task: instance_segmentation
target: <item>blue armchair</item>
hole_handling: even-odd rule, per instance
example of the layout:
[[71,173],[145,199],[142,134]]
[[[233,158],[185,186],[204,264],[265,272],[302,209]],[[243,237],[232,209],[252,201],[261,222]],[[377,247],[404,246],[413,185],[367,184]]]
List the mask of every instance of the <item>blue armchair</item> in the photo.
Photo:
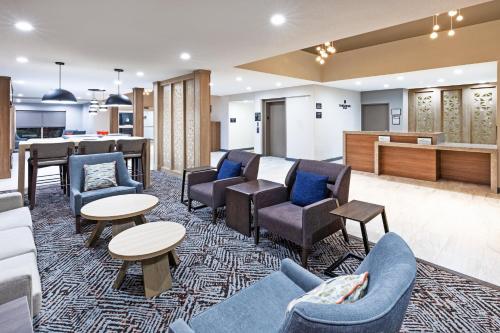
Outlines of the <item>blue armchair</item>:
[[309,332],[321,333],[340,332],[398,332],[402,324],[416,278],[416,263],[414,255],[405,242],[396,233],[388,233],[381,239],[356,270],[356,274],[369,271],[368,291],[362,299],[354,303],[335,305],[315,304],[306,302],[297,304],[289,314],[286,309],[289,302],[318,286],[322,280],[288,259],[283,260],[281,270],[272,274],[221,303],[190,319],[190,325],[179,319],[170,325],[169,333],[227,333],[232,332],[245,333],[250,332],[269,333],[286,332],[290,333]]
[[[70,186],[70,204],[72,212],[75,217],[75,225],[77,234],[81,232],[81,220],[80,211],[83,206],[88,203],[103,198],[118,195],[136,193],[141,193],[143,187],[142,183],[132,180],[124,161],[123,155],[120,151],[115,153],[109,153],[90,155],[72,155],[69,160]],[[84,164],[88,165],[104,163],[116,161],[116,174],[118,186],[107,188],[83,192],[84,182]]]

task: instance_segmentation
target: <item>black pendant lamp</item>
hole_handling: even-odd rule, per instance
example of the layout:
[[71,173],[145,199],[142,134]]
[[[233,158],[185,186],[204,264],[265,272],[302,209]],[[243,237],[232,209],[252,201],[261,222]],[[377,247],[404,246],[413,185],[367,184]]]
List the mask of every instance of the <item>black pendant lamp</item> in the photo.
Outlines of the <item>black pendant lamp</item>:
[[45,94],[42,98],[42,103],[75,103],[78,101],[73,94],[69,91],[61,88],[61,68],[64,64],[64,62],[55,62],[55,64],[59,66],[59,89],[54,89]]
[[132,104],[131,100],[125,95],[121,94],[120,93],[120,73],[123,72],[123,69],[114,69],[115,72],[117,72],[117,94],[110,94],[105,103],[106,106],[131,106]]

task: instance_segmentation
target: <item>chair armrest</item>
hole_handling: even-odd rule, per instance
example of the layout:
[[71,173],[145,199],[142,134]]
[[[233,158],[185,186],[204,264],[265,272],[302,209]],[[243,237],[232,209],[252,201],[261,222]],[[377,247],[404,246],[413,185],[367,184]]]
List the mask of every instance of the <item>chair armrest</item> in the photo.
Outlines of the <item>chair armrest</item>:
[[279,187],[266,190],[255,193],[253,197],[254,209],[255,214],[254,215],[254,222],[257,227],[259,225],[258,216],[258,211],[259,209],[272,206],[288,201],[288,193],[287,189],[284,185],[283,187]]
[[207,170],[203,171],[195,172],[187,174],[187,184],[188,188],[193,185],[215,181],[217,176],[217,171],[215,170]]
[[332,190],[333,197],[338,199],[340,205],[346,204],[348,202],[350,182],[351,171],[351,167],[347,166],[340,172],[336,179],[335,184]]
[[287,258],[282,261],[281,266],[281,272],[287,276],[291,280],[306,292],[308,292],[316,287],[323,282],[323,280],[305,269],[291,260]]
[[14,192],[12,193],[0,194],[0,212],[2,212],[6,211],[23,207],[23,198],[20,192]]
[[187,323],[184,320],[180,319],[176,319],[169,327],[168,333],[195,333],[195,331],[189,327]]
[[81,193],[77,188],[72,187],[70,191],[70,207],[74,216],[76,216],[80,215],[80,211],[82,206],[82,202]]
[[328,198],[306,206],[303,209],[302,221],[303,239],[303,244],[307,246],[312,246],[312,237],[315,232],[326,226],[334,221],[336,217],[329,213],[337,207],[336,199]]
[[130,178],[128,178],[119,185],[130,187],[134,187],[136,189],[136,193],[142,193],[143,191],[143,184],[140,182],[133,180]]
[[234,177],[213,181],[213,190],[212,199],[214,206],[213,208],[219,207],[225,205],[225,198],[226,188],[233,185],[239,184],[245,182],[245,178],[241,176]]
[[27,297],[28,305],[31,313],[33,313],[32,298],[32,283],[30,275],[20,271],[13,269],[7,269],[0,272],[0,304],[4,304],[13,300],[23,297]]

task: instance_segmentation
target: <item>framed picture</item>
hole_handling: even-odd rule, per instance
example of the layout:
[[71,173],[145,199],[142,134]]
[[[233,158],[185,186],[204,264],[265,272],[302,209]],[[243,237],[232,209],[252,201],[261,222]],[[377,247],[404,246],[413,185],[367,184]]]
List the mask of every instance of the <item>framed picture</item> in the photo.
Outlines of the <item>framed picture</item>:
[[391,115],[394,116],[400,116],[401,114],[401,109],[399,108],[395,108],[391,109]]
[[392,118],[392,125],[400,125],[400,116],[393,115]]
[[316,112],[316,119],[321,119],[322,117],[322,112]]
[[258,112],[256,113],[255,114],[255,120],[256,122],[261,121],[261,114],[262,113]]

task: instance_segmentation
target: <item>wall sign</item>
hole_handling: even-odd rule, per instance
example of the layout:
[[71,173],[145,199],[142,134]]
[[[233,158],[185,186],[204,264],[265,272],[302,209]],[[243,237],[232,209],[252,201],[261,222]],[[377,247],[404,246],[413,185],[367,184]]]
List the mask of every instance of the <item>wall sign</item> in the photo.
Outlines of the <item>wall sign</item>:
[[398,115],[393,115],[392,118],[392,125],[400,125],[400,116]]
[[255,112],[255,121],[261,121],[261,113],[257,112],[256,114]]
[[349,103],[348,105],[346,100],[345,99],[343,104],[339,104],[339,108],[340,107],[345,110],[348,110],[346,109],[351,108],[351,106]]
[[316,109],[322,109],[322,103],[316,103]]
[[316,119],[321,119],[322,117],[322,112],[316,112]]
[[230,118],[230,123],[236,123],[236,118]]

